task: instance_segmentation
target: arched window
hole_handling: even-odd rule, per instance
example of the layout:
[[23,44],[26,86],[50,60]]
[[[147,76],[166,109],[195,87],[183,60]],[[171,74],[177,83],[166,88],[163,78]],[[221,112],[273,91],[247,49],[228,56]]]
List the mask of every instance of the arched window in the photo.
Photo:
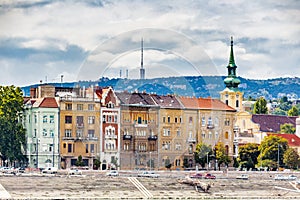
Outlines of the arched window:
[[236,100],[236,106],[238,109],[239,105],[239,100]]

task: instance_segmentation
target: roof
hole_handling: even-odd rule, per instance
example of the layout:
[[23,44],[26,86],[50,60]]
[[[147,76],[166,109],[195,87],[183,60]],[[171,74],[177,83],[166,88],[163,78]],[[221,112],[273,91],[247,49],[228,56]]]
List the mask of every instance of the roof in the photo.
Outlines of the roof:
[[293,134],[285,134],[267,133],[268,136],[273,135],[271,136],[276,136],[284,138],[288,141],[288,145],[291,147],[297,146],[300,147],[300,139],[297,135]]
[[217,99],[207,98],[199,98],[191,97],[193,98],[187,97],[180,97],[179,100],[181,101],[185,108],[197,109],[208,110],[217,110],[230,111],[234,112],[237,111],[233,108],[227,105],[221,101]]
[[151,96],[157,105],[158,105],[162,108],[174,108],[181,109],[182,107],[182,106],[176,97],[177,96],[171,95],[164,96],[162,95],[151,94]]
[[287,116],[271,115],[257,114],[253,114],[252,117],[252,121],[260,125],[260,131],[267,132],[272,132],[277,133],[275,132],[280,132],[280,125],[288,123],[293,124],[294,128],[295,126],[297,116]]
[[43,98],[42,102],[39,104],[39,107],[44,108],[58,108],[58,105],[55,99],[56,98],[48,97],[47,98]]
[[149,94],[145,93],[137,93],[121,92],[117,92],[115,93],[120,100],[121,102],[121,104],[134,105],[144,105],[149,106],[156,105],[156,104]]

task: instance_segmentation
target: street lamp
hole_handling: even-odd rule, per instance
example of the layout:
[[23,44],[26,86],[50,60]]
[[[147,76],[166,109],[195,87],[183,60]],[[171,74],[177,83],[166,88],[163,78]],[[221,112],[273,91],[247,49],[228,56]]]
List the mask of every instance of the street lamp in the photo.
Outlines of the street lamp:
[[151,166],[152,168],[151,163],[152,165],[151,154],[152,152],[150,152],[150,172],[151,170]]
[[209,154],[208,156],[209,152],[207,152],[207,172],[209,169],[208,170],[209,167]]

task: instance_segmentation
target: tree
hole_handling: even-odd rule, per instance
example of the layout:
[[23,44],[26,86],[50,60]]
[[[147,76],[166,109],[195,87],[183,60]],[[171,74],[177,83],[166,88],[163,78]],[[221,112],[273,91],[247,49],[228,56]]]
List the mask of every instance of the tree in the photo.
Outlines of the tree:
[[77,160],[75,164],[77,166],[84,166],[84,161],[83,163],[82,157],[83,156],[79,155]]
[[98,158],[93,160],[93,169],[98,170],[100,168],[101,162],[99,156]]
[[[284,153],[288,148],[288,144],[287,140],[278,136],[272,135],[265,137],[259,146],[258,151],[259,149],[260,153],[258,157],[258,166],[274,168],[276,168],[275,164],[279,165],[278,167],[283,164],[283,157]],[[279,156],[279,161],[278,159]]]
[[296,129],[293,124],[287,123],[283,124],[281,124],[280,127],[280,131],[281,133],[294,134],[296,131]]
[[286,111],[282,110],[279,108],[275,108],[275,109],[272,113],[273,115],[277,115],[286,116],[287,115]]
[[277,107],[282,110],[287,111],[290,109],[291,109],[292,106],[291,106],[289,102],[286,102],[282,103]]
[[299,163],[299,156],[295,150],[291,148],[289,148],[289,150],[288,148],[284,154],[283,159],[283,163],[290,168],[295,169],[298,167]]
[[220,142],[216,144],[215,148],[215,152],[216,158],[218,162],[219,169],[220,171],[220,166],[224,163],[227,167],[228,165],[231,161],[229,157],[226,152],[226,149],[223,143],[221,142]]
[[239,151],[238,154],[239,154],[237,159],[239,163],[242,168],[247,168],[248,171],[250,168],[254,168],[257,163],[257,158],[259,154],[260,153],[258,149],[259,145],[257,144],[251,143],[247,143],[249,144],[241,145],[243,146],[239,147]]
[[206,163],[210,161],[210,158],[212,154],[212,150],[211,146],[209,146],[203,143],[200,143],[196,145],[195,158],[196,163],[199,163],[202,167],[203,168],[204,168]]
[[296,106],[293,106],[290,110],[289,109],[287,113],[288,115],[289,116],[298,116],[299,115],[299,111]]
[[23,116],[22,117],[23,109],[23,101],[22,92],[19,87],[11,86],[0,86],[0,145],[1,159],[5,161],[6,159],[12,166],[12,163],[19,162],[26,163],[26,158],[24,150],[26,149],[26,138],[25,136],[26,132],[22,124]]
[[254,104],[253,113],[256,114],[266,114],[268,113],[267,102],[263,97],[260,97]]

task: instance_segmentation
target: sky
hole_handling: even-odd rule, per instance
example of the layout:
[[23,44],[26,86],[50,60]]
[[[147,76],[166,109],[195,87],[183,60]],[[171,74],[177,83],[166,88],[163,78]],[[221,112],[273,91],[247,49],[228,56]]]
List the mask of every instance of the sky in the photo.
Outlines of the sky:
[[237,75],[248,79],[268,79],[282,77],[300,77],[300,1],[294,0],[266,0],[262,1],[236,0],[227,1],[223,0],[150,0],[122,0],[118,1],[102,0],[27,0],[0,0],[0,85],[9,85],[24,86],[44,82],[68,82],[82,80],[96,80],[102,77],[119,78],[139,78],[139,70],[141,66],[141,45],[143,39],[143,66],[146,72],[145,78],[176,76],[226,75],[230,49],[230,38],[233,37],[235,61],[237,66]]

